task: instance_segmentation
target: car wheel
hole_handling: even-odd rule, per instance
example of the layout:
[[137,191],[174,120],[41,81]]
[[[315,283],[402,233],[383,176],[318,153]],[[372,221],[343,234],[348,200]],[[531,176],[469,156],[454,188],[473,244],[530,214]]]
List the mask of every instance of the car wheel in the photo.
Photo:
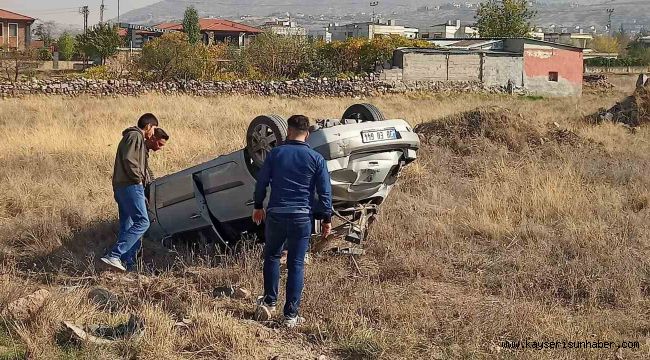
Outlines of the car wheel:
[[248,128],[246,138],[246,150],[253,164],[258,168],[262,166],[268,154],[273,148],[282,144],[286,140],[288,124],[285,119],[277,115],[261,115],[252,120]]
[[360,104],[355,104],[349,107],[344,113],[341,120],[351,119],[360,120],[364,122],[371,121],[382,121],[386,120],[386,119],[382,112],[375,106],[371,104],[365,103]]

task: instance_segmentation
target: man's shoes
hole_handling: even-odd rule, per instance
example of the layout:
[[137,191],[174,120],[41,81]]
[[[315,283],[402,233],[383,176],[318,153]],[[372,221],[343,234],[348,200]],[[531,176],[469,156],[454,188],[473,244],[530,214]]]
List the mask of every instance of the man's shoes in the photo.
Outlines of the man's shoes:
[[101,261],[115,268],[125,272],[127,270],[126,269],[119,258],[116,258],[105,256],[101,258]]
[[256,308],[254,318],[257,321],[271,321],[276,311],[276,304],[266,304],[264,301],[264,296],[259,296],[256,303]]
[[304,324],[306,320],[302,317],[297,315],[293,317],[285,316],[284,320],[283,325],[288,328],[294,328],[297,326]]

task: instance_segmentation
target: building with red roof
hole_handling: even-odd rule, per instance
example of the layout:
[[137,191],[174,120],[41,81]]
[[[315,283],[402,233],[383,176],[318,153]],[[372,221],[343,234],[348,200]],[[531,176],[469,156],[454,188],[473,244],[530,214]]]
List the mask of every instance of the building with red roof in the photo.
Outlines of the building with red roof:
[[34,23],[35,19],[27,16],[6,10],[0,8],[0,46],[12,49],[24,50],[26,47],[30,47],[31,39],[31,25]]
[[[223,19],[209,18],[204,18],[199,20],[199,24],[204,44],[209,45],[219,43],[226,43],[234,46],[243,47],[247,45],[254,36],[263,32],[262,30],[251,26]],[[171,30],[182,31],[183,27],[182,22],[169,22],[155,25],[156,28]]]
[[[251,26],[223,19],[205,18],[199,20],[200,29],[203,43],[207,45],[222,43],[226,43],[233,46],[242,47],[246,46],[254,36],[264,31]],[[131,47],[136,48],[140,48],[147,42],[168,32],[178,32],[183,31],[183,26],[181,22],[168,22],[150,26],[146,26],[124,23],[120,23],[118,33],[127,40]]]

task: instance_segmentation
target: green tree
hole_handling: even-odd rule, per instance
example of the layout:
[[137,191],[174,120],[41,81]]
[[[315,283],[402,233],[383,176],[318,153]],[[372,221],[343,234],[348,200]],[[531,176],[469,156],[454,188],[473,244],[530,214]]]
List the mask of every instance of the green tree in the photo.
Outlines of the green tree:
[[480,6],[475,16],[479,33],[481,37],[528,37],[531,27],[531,19],[536,15],[536,11],[530,7],[528,0],[489,0],[480,4]]
[[75,38],[66,32],[61,35],[58,40],[57,44],[59,55],[59,59],[66,61],[72,60],[75,50],[76,45],[75,42]]
[[102,66],[107,58],[117,53],[118,47],[123,43],[117,31],[117,27],[109,24],[100,24],[91,29],[85,34],[77,35],[76,40],[79,48],[84,54],[93,58],[99,58]]
[[192,44],[197,44],[201,38],[199,21],[199,17],[196,9],[192,5],[185,10],[183,22],[183,30],[187,35],[188,41]]

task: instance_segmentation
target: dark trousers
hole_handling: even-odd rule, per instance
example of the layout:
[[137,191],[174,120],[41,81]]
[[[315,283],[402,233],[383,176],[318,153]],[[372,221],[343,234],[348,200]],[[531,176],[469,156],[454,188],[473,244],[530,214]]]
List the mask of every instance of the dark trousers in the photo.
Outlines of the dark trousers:
[[277,303],[280,274],[280,258],[286,241],[288,276],[286,286],[286,302],[284,308],[284,315],[288,317],[294,317],[298,315],[304,283],[304,258],[308,249],[312,226],[310,214],[279,214],[269,213],[266,218],[265,229],[264,268],[264,303],[269,304]]

